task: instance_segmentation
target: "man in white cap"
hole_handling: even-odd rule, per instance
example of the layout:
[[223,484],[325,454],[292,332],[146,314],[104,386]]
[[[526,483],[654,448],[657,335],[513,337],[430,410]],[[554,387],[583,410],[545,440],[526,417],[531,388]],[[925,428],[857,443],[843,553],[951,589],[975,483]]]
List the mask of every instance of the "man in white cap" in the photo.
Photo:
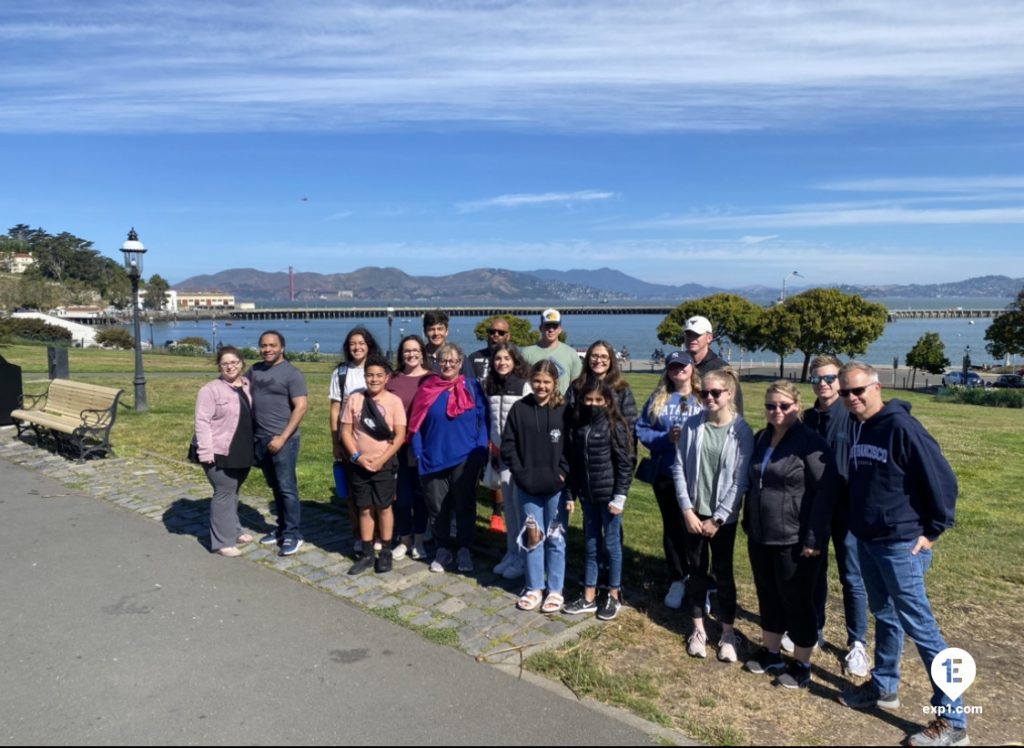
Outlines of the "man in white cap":
[[571,347],[558,340],[562,330],[560,311],[552,308],[544,311],[541,316],[540,325],[541,337],[537,344],[522,348],[523,357],[531,367],[538,362],[547,359],[553,362],[559,373],[558,385],[563,396],[567,391],[571,382],[582,373],[583,366],[579,354]]
[[[729,363],[712,351],[710,347],[713,340],[713,329],[710,321],[705,317],[697,315],[686,320],[684,335],[684,346],[693,358],[695,366],[702,378],[708,372],[728,367]],[[743,415],[743,398],[741,389],[737,389],[735,401],[739,415]]]

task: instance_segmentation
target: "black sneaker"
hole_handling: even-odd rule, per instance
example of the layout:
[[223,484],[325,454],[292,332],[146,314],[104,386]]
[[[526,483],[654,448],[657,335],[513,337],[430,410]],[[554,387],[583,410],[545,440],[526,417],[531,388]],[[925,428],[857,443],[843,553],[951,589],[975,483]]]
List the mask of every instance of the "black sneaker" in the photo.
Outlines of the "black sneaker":
[[799,689],[808,687],[811,680],[811,669],[809,665],[805,665],[793,659],[785,668],[785,672],[778,676],[777,680],[777,684],[788,689]]
[[293,538],[287,538],[282,541],[279,553],[280,556],[290,556],[295,554],[302,547],[304,540]]
[[775,674],[780,673],[785,670],[786,666],[780,653],[771,653],[765,647],[761,647],[754,655],[751,659],[747,660],[744,665],[744,669],[751,673],[760,674]]
[[387,573],[393,570],[393,554],[391,548],[384,548],[375,562],[374,568],[376,573],[379,574]]
[[262,536],[259,540],[259,543],[265,545],[275,545],[279,543],[279,539],[275,531]]
[[357,559],[347,573],[348,575],[353,576],[359,575],[374,566],[375,561],[373,553],[365,553],[359,557]]
[[602,603],[596,614],[597,619],[604,621],[609,621],[614,620],[617,616],[621,607],[621,600],[608,594]]
[[578,615],[586,613],[592,614],[598,612],[598,604],[596,598],[592,600],[586,600],[585,596],[581,595],[577,600],[564,606],[562,612],[569,615]]
[[868,709],[877,708],[893,710],[900,708],[900,703],[897,693],[881,693],[873,679],[843,693],[838,699],[839,703],[852,709]]

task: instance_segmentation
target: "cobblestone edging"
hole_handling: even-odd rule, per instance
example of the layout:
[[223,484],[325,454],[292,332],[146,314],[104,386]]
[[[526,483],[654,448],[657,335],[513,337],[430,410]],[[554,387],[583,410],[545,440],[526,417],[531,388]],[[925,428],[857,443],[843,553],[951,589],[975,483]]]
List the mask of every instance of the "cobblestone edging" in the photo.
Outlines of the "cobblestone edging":
[[[426,563],[406,558],[395,562],[393,572],[377,576],[372,570],[354,578],[346,575],[354,560],[349,556],[353,538],[347,514],[325,505],[303,504],[304,545],[296,555],[280,558],[274,550],[252,543],[241,547],[245,559],[276,570],[416,631],[435,642],[451,645],[480,660],[494,664],[518,665],[524,655],[563,644],[598,622],[592,617],[547,616],[514,608],[521,584],[494,575],[489,568],[498,560],[477,553],[475,560],[478,570],[471,574],[431,574]],[[0,458],[40,473],[76,491],[100,499],[163,523],[169,532],[194,536],[207,543],[210,487],[193,466],[117,457],[76,463],[0,432]],[[257,534],[275,524],[266,509],[267,500],[243,496],[240,508],[243,524]]]

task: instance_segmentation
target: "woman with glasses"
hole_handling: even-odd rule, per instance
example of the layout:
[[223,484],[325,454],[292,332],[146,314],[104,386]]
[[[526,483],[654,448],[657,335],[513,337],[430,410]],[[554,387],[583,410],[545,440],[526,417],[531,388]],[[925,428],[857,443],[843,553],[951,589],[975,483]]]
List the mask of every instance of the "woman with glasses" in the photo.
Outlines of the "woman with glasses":
[[[409,445],[405,443],[398,454],[398,470],[397,495],[394,511],[395,528],[399,541],[393,551],[393,558],[400,561],[407,553],[414,559],[423,559],[427,556],[424,544],[428,516],[415,456]],[[414,334],[402,338],[399,348],[400,371],[387,380],[386,390],[401,398],[408,420],[417,391],[424,378],[432,372],[425,365],[427,357],[425,340]]]
[[623,377],[614,349],[611,344],[603,340],[598,340],[589,347],[584,358],[583,371],[571,384],[566,394],[567,407],[570,411],[574,408],[582,390],[597,381],[606,384],[612,391],[618,411],[626,421],[632,434],[638,420],[638,411],[635,399],[628,383]]
[[739,384],[737,375],[732,368],[727,367],[706,373],[700,382],[704,410],[684,421],[677,444],[677,457],[672,469],[678,503],[687,532],[686,547],[690,575],[686,597],[694,628],[686,643],[689,656],[706,658],[705,600],[712,572],[717,583],[721,628],[717,657],[722,662],[737,662],[734,626],[737,605],[733,565],[733,556],[739,511],[748,483],[748,469],[754,442],[752,430],[737,412],[735,399]]
[[[832,510],[838,487],[834,458],[827,442],[802,423],[801,396],[795,385],[783,379],[770,385],[765,396],[767,427],[756,435],[753,459],[750,464],[750,487],[743,524],[748,537],[748,547],[759,604],[762,629],[762,647],[745,665],[746,671],[778,675],[777,684],[790,689],[806,688],[810,681],[810,657],[817,640],[817,619],[813,597],[822,553],[828,542]],[[794,644],[794,662],[784,663],[780,651],[783,634],[787,631]]]
[[[437,550],[429,570],[441,574],[456,559],[459,572],[472,572],[474,567],[470,549],[475,531],[477,479],[486,459],[488,446],[487,402],[479,383],[461,373],[464,357],[461,348],[453,343],[445,343],[435,352],[440,374],[431,374],[423,380],[414,399],[409,424],[412,448],[416,457]],[[453,513],[456,519],[456,539],[451,537],[450,521]]]
[[238,514],[239,491],[253,465],[254,449],[254,435],[251,398],[248,379],[243,376],[245,366],[239,350],[231,345],[218,349],[217,358],[220,377],[206,384],[198,394],[194,419],[198,458],[214,491],[210,514],[210,546],[212,551],[226,557],[236,557],[242,555],[237,545],[252,542],[253,537],[242,529]]
[[639,440],[650,452],[654,477],[652,486],[663,521],[663,546],[668,570],[670,585],[664,601],[666,606],[675,609],[682,607],[689,567],[686,556],[686,530],[677,500],[671,469],[676,457],[676,450],[683,424],[688,417],[700,413],[703,408],[700,397],[700,380],[690,354],[684,351],[674,351],[667,357],[665,370],[656,389],[649,398],[636,425],[636,433]]

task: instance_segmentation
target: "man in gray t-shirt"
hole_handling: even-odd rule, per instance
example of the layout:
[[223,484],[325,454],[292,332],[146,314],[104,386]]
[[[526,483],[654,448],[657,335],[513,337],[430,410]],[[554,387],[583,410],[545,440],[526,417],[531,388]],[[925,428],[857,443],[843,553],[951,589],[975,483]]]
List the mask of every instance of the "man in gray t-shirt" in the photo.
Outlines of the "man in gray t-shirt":
[[300,443],[299,426],[308,408],[307,387],[304,375],[284,358],[285,344],[283,336],[275,331],[267,331],[260,337],[259,348],[262,361],[251,368],[248,375],[252,392],[256,459],[274,496],[278,525],[276,531],[261,538],[261,544],[278,543],[281,556],[296,554],[303,542],[300,527],[300,503],[298,493],[296,469]]

